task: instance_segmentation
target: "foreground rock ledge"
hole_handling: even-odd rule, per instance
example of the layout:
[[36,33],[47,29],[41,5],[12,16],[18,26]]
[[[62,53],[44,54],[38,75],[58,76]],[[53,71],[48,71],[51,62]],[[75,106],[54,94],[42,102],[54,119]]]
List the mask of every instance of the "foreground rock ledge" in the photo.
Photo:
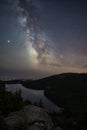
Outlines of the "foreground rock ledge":
[[22,110],[15,112],[12,113],[8,115],[9,116],[5,118],[5,121],[7,125],[9,130],[20,130],[18,129],[25,130],[51,130],[55,127],[54,126],[50,117],[47,113],[43,108],[41,108],[31,105],[27,106],[25,106]]

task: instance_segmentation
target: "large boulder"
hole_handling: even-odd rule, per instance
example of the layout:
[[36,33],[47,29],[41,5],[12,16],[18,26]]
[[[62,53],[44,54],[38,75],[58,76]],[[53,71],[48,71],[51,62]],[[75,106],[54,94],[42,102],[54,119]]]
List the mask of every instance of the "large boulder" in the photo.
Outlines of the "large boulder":
[[51,130],[54,126],[49,115],[48,114],[43,108],[41,108],[31,105],[27,106],[25,106],[22,110],[15,112],[12,113],[8,115],[9,116],[5,118],[5,121],[7,125],[9,130],[20,130],[18,129],[23,130]]

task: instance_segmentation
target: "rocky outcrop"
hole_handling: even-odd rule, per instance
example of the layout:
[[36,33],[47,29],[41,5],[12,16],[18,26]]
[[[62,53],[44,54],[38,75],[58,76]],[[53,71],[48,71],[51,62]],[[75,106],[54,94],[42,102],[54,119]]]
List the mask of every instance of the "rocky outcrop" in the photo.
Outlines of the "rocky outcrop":
[[18,129],[25,130],[52,130],[54,126],[50,117],[47,113],[43,108],[41,108],[31,105],[27,106],[25,106],[22,110],[15,112],[12,113],[8,115],[9,116],[5,118],[5,121],[7,125],[9,130],[20,130]]

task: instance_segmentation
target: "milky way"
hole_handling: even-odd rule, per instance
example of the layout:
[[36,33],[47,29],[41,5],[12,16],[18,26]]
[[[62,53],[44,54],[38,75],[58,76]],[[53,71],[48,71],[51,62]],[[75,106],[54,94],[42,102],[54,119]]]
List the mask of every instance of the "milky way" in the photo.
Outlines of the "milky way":
[[34,4],[34,1],[32,0],[22,0],[18,1],[18,6],[17,6],[19,22],[20,22],[22,29],[23,27],[25,38],[25,44],[27,51],[28,49],[29,55],[31,58],[31,64],[35,65],[36,67],[36,64],[41,64],[41,65],[43,64],[52,65],[57,67],[58,64],[58,66],[62,63],[59,61],[59,57],[57,55],[58,60],[54,58],[56,57],[55,56],[53,52],[51,51],[53,50],[49,45],[48,47],[49,42],[47,40],[49,39],[44,38],[43,32],[41,28],[40,27],[39,21],[40,17],[39,10]]

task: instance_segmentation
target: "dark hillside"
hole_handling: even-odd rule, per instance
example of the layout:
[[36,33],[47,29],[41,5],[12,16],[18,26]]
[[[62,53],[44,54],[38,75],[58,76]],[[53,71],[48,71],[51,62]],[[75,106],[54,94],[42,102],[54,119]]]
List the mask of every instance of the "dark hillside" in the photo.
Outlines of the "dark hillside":
[[72,73],[64,73],[66,74],[61,74],[49,77],[43,79],[37,80],[30,82],[25,82],[27,81],[23,82],[23,84],[26,88],[27,87],[34,89],[44,89],[45,91],[45,95],[50,99],[56,103],[57,105],[71,109],[71,111],[82,112],[83,110],[85,111],[87,107],[87,74],[83,73],[82,74]]

